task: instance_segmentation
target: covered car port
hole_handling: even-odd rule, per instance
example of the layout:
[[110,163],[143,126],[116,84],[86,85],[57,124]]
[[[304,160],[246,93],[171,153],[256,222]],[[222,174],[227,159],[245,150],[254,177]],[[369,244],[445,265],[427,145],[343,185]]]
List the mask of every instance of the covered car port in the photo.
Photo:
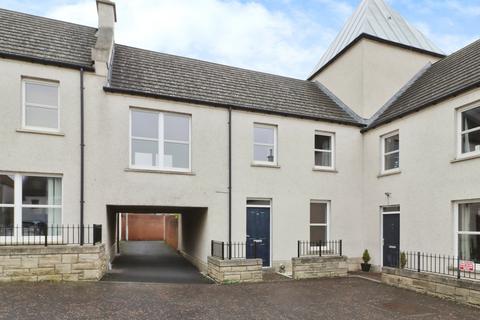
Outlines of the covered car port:
[[[175,283],[212,283],[212,281],[203,275],[186,257],[194,257],[198,256],[199,247],[204,237],[204,230],[207,208],[191,207],[147,206],[128,206],[108,205],[107,210],[107,225],[109,232],[109,241],[111,252],[111,268],[104,277],[102,281],[135,282]],[[130,230],[136,230],[132,240],[128,236],[128,226],[127,221],[135,221],[134,226]],[[162,221],[163,216],[163,224],[158,222],[158,227],[152,226],[157,220]],[[136,218],[127,220],[127,215]],[[173,231],[171,227],[176,225],[177,229]],[[141,229],[146,230],[143,236]],[[176,238],[171,235],[176,232]],[[171,226],[168,230],[166,224]],[[147,218],[138,219],[143,216]],[[145,224],[150,224],[147,228]]]

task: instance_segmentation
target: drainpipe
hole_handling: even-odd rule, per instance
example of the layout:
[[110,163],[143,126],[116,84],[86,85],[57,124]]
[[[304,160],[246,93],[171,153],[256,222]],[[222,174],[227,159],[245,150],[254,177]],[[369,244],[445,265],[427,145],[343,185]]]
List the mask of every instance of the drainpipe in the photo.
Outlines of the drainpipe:
[[84,150],[85,146],[84,141],[84,70],[82,67],[80,70],[80,158],[81,156],[80,163],[80,224],[81,228],[80,237],[80,245],[83,246],[84,242],[84,201]]
[[228,221],[229,221],[228,230],[228,241],[229,243],[228,258],[231,259],[231,251],[232,229],[232,109],[230,106],[229,111],[229,123],[228,121],[229,127],[228,140],[229,156],[228,154],[229,162],[229,180],[228,185],[229,209],[229,213],[228,211],[229,216]]

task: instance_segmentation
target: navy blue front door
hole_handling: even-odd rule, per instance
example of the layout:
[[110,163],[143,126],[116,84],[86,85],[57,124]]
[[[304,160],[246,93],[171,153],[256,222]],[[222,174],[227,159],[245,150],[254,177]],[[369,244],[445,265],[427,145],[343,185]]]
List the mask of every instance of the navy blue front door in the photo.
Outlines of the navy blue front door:
[[263,262],[263,266],[270,266],[270,208],[249,208],[247,210],[247,226],[246,249],[246,254],[247,258],[262,258]]
[[400,214],[384,214],[383,217],[383,266],[392,267],[399,267],[400,245]]

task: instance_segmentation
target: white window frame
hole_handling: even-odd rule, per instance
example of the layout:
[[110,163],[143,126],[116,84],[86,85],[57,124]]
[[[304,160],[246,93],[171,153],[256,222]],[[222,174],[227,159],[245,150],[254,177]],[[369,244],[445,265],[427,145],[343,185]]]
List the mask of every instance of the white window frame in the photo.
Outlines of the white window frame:
[[[64,212],[63,208],[64,200],[64,183],[62,175],[43,174],[33,173],[22,173],[4,172],[0,171],[0,175],[5,175],[14,176],[14,202],[13,206],[14,210],[14,226],[13,224],[14,231],[12,237],[3,237],[7,243],[14,243],[17,239],[24,243],[36,243],[40,244],[46,238],[43,236],[23,236],[23,208],[51,208],[60,209],[62,225],[64,224]],[[32,177],[55,178],[61,178],[61,192],[62,196],[60,205],[24,205],[22,200],[23,194],[23,182],[22,178],[26,176]],[[54,236],[52,235],[47,235],[47,240],[55,242],[55,239],[59,239],[63,236],[59,235]]]
[[[381,136],[380,138],[381,140],[381,174],[385,174],[392,173],[400,172],[400,160],[401,155],[400,152],[401,148],[400,143],[401,143],[400,138],[400,134],[399,129],[395,131],[391,132]],[[385,152],[385,143],[386,139],[398,135],[399,137],[399,147],[396,151]],[[385,168],[386,165],[385,158],[387,155],[396,154],[394,153],[398,153],[399,157],[399,166],[398,168],[388,169]]]
[[[277,134],[278,129],[278,125],[271,124],[259,123],[255,122],[253,128],[253,163],[258,165],[271,166],[278,166],[277,138],[278,132]],[[274,132],[274,138],[273,151],[274,161],[272,162],[255,160],[255,147],[256,145],[261,146],[271,146],[271,144],[261,143],[259,143],[255,142],[255,128],[266,128],[270,129],[273,128]]]
[[[139,108],[135,107],[131,107],[129,113],[129,168],[133,169],[144,170],[164,171],[179,172],[184,172],[186,173],[191,172],[192,164],[192,118],[191,114],[157,110]],[[158,166],[144,166],[134,165],[132,162],[132,139],[138,140],[151,141],[158,141]],[[155,114],[158,116],[158,139],[141,137],[137,137],[132,135],[133,128],[132,123],[132,113],[136,111]],[[189,124],[189,139],[188,143],[184,141],[170,140],[164,139],[164,114],[170,114],[184,116],[188,118]],[[189,156],[188,154],[189,168],[182,168],[168,167],[164,166],[164,146],[165,142],[184,144],[188,144],[189,148],[188,147]]]
[[[52,80],[39,80],[28,78],[22,78],[22,129],[37,131],[46,132],[52,132],[56,133],[60,132],[61,128],[60,117],[60,109],[61,104],[60,97],[60,83],[56,81]],[[30,84],[35,84],[45,86],[55,87],[57,90],[57,99],[58,105],[56,106],[45,105],[41,104],[29,103],[30,106],[38,107],[46,109],[57,110],[57,128],[40,127],[36,126],[30,126],[26,124],[26,84]]]
[[[325,200],[310,200],[309,207],[309,241],[310,239],[310,227],[313,226],[325,226],[326,228],[326,242],[330,241],[330,226],[331,222],[330,218],[331,210],[331,201]],[[320,204],[326,204],[327,209],[326,216],[326,223],[312,223],[310,219],[310,215],[311,205],[315,203]],[[310,248],[318,248],[318,246],[314,246],[310,245]],[[321,248],[325,248],[327,244],[326,244]]]
[[[315,131],[314,140],[314,169],[327,170],[335,170],[335,153],[336,149],[335,143],[336,145],[335,137],[335,133],[331,132],[319,131]],[[316,152],[330,152],[331,154],[331,166],[320,166],[315,163],[315,156]],[[316,149],[315,146],[315,138],[317,135],[322,136],[329,136],[331,140],[331,150],[321,149]]]
[[470,106],[459,108],[457,111],[457,127],[456,132],[457,130],[457,158],[461,159],[463,158],[467,158],[471,157],[480,156],[480,150],[478,151],[474,151],[463,153],[462,150],[462,135],[470,133],[480,131],[480,127],[463,131],[462,130],[462,116],[464,112],[468,111],[473,109],[480,108],[480,105],[475,104]]
[[[469,200],[455,201],[454,204],[454,248],[455,256],[459,258],[459,235],[480,235],[480,231],[476,232],[472,231],[459,231],[459,227],[458,223],[459,217],[459,207],[461,204],[465,204],[480,203],[480,199],[476,199],[474,200]],[[480,264],[476,263],[476,268],[478,269],[480,268]]]

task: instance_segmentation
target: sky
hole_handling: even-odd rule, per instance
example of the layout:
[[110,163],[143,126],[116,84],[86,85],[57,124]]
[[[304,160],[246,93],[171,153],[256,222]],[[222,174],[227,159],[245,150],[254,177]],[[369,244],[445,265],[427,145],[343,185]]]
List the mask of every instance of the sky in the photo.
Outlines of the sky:
[[[307,77],[348,18],[359,4],[360,0],[157,0],[116,0],[117,10],[117,22],[115,39],[118,43],[173,54],[302,79]],[[386,0],[392,7],[427,36],[446,53],[451,53],[480,38],[480,0]],[[0,8],[13,10],[96,27],[97,23],[95,0],[0,0]]]

